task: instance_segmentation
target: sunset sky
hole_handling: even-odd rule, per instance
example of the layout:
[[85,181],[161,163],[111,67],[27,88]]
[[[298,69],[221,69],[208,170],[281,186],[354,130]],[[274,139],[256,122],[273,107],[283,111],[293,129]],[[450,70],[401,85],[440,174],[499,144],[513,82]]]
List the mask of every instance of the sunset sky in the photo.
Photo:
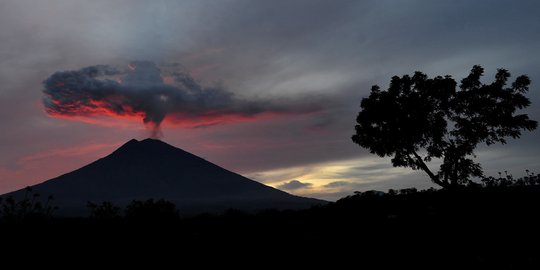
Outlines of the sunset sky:
[[[448,74],[460,81],[476,63],[486,69],[485,83],[491,81],[497,68],[507,68],[514,76],[528,74],[532,81],[529,97],[533,104],[525,111],[534,120],[540,121],[540,1],[481,1],[459,0],[437,1],[321,1],[315,0],[295,1],[218,1],[132,1],[0,0],[0,122],[0,194],[38,183],[78,168],[108,154],[128,140],[159,136],[164,141],[250,178],[295,194],[333,200],[358,191],[432,187],[429,178],[421,172],[392,167],[388,159],[375,156],[351,142],[360,101],[375,83],[386,89],[391,76],[423,71],[431,76]],[[479,148],[476,153],[488,176],[506,170],[515,176],[524,176],[526,169],[540,173],[540,131],[524,132],[521,140],[510,140],[508,144]],[[75,97],[71,91],[83,83],[92,87],[92,93],[81,92]],[[113,97],[103,101],[102,96]]]

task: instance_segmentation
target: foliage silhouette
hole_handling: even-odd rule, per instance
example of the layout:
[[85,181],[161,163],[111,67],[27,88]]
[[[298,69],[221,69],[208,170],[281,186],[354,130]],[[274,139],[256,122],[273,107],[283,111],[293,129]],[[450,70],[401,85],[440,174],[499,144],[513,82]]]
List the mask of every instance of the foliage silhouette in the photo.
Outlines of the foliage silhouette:
[[160,221],[173,220],[178,218],[179,214],[174,203],[162,199],[155,201],[153,199],[149,199],[145,201],[134,200],[126,207],[125,211],[125,215],[126,219],[138,220],[147,221]]
[[[361,101],[361,109],[356,120],[355,133],[352,137],[353,142],[382,157],[389,156],[394,167],[409,167],[415,170],[423,170],[428,174],[432,182],[443,187],[451,187],[469,183],[472,177],[483,177],[483,172],[480,164],[473,161],[475,148],[481,143],[489,145],[496,143],[505,144],[508,137],[519,138],[522,130],[535,130],[538,122],[532,120],[525,114],[517,114],[517,110],[530,106],[530,102],[525,95],[531,80],[526,76],[521,74],[508,88],[507,83],[510,73],[504,69],[498,69],[494,82],[487,84],[480,83],[480,79],[485,71],[478,65],[473,67],[469,75],[462,80],[458,91],[456,81],[450,76],[430,78],[420,72],[415,72],[414,76],[405,75],[401,77],[394,76],[387,91],[382,90],[376,85],[372,87],[370,95]],[[426,164],[434,158],[441,159],[442,164],[437,172],[433,172]]]
[[[337,261],[358,262],[379,266],[429,266],[433,268],[455,268],[467,266],[537,269],[540,264],[540,257],[534,244],[540,242],[538,207],[540,203],[540,175],[527,172],[527,176],[517,179],[503,172],[498,178],[489,177],[477,185],[461,186],[455,189],[438,189],[421,190],[411,189],[357,192],[334,203],[300,211],[267,210],[255,214],[231,209],[221,214],[179,217],[168,202],[151,200],[132,202],[123,216],[110,222],[101,222],[93,218],[86,219],[57,217],[35,226],[33,220],[28,219],[14,226],[0,222],[0,237],[2,244],[12,250],[13,243],[50,243],[56,253],[65,248],[80,253],[84,248],[94,250],[97,245],[103,253],[117,256],[119,250],[152,258],[175,258],[180,254],[186,259],[193,253],[206,256],[230,256],[234,258],[276,252],[276,247],[285,254],[295,254],[286,259],[306,261],[298,251],[317,256],[317,264],[324,260],[333,263]],[[117,209],[112,203],[102,203],[93,208]],[[173,213],[174,219],[161,218],[172,216],[162,213]]]
[[113,220],[118,219],[120,218],[121,208],[113,205],[111,202],[105,201],[98,205],[89,201],[87,205],[91,212],[89,217],[94,219],[101,220]]
[[23,222],[28,220],[45,219],[51,218],[53,213],[58,208],[52,205],[54,198],[53,196],[48,196],[44,204],[39,199],[42,195],[33,192],[31,187],[25,187],[25,194],[23,200],[17,201],[11,196],[4,199],[0,197],[0,222],[17,223]]
[[528,170],[526,170],[527,176],[516,179],[510,174],[505,171],[505,176],[503,177],[501,172],[499,172],[499,177],[497,178],[491,176],[482,179],[483,186],[488,188],[495,187],[519,187],[536,186],[540,186],[540,174],[536,174],[532,173]]

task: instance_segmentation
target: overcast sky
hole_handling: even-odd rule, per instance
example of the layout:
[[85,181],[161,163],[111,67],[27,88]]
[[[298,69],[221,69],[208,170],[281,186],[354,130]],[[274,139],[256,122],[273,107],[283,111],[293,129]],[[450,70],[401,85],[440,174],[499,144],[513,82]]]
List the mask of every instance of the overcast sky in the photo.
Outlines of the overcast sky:
[[[44,80],[61,71],[80,71],[85,67],[104,65],[120,70],[118,74],[129,72],[128,64],[138,60],[160,70],[165,84],[170,74],[193,78],[197,89],[211,89],[230,98],[218,105],[208,105],[208,111],[218,110],[226,115],[209,124],[201,122],[201,111],[174,111],[160,124],[164,141],[261,182],[298,194],[333,200],[360,190],[414,187],[423,188],[430,187],[429,178],[421,173],[392,167],[388,159],[382,159],[353,144],[351,139],[361,98],[366,96],[374,83],[386,89],[391,76],[423,71],[431,76],[448,74],[459,80],[477,63],[486,69],[485,83],[490,81],[498,68],[506,68],[515,76],[526,73],[533,80],[529,95],[533,105],[525,111],[535,120],[540,120],[540,1],[462,1],[458,0],[424,1],[289,1],[129,1],[51,1],[0,0],[0,7],[0,161],[0,194],[43,181],[78,168],[109,153],[131,138],[144,139],[150,134],[142,120],[111,116],[94,119],[67,118],[46,114],[43,102]],[[539,130],[507,144],[479,148],[476,154],[490,176],[504,169],[518,177],[525,174],[525,169],[540,172],[540,149]],[[185,89],[180,86],[158,84],[159,89]],[[119,82],[115,89],[125,92],[128,87]],[[222,110],[232,104],[234,109]]]

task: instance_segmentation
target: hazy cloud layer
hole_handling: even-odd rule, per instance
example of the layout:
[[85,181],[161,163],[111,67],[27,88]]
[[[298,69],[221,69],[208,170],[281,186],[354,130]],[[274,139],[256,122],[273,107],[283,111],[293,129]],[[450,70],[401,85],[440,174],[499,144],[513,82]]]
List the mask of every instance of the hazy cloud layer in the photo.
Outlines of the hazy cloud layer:
[[338,188],[347,186],[351,184],[351,182],[341,181],[334,181],[336,182],[331,182],[322,186],[325,188]]
[[292,180],[290,181],[277,186],[277,188],[285,190],[290,190],[305,189],[309,188],[314,184],[308,183],[304,183],[297,180]]

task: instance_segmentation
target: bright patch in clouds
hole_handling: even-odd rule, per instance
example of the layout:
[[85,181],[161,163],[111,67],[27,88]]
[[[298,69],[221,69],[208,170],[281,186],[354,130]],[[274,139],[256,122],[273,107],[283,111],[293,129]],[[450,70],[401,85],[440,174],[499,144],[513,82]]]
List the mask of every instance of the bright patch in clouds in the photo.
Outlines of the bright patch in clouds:
[[[387,181],[394,181],[407,180],[412,177],[416,177],[420,180],[425,182],[425,186],[429,186],[429,180],[425,179],[421,174],[415,173],[409,169],[392,167],[388,158],[369,157],[353,159],[321,163],[266,171],[247,175],[251,178],[272,186],[297,195],[306,196],[313,196],[333,200],[338,199],[344,195],[351,195],[354,190],[380,189],[385,190],[393,187]],[[398,188],[402,185],[395,183]]]

